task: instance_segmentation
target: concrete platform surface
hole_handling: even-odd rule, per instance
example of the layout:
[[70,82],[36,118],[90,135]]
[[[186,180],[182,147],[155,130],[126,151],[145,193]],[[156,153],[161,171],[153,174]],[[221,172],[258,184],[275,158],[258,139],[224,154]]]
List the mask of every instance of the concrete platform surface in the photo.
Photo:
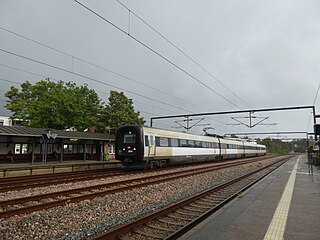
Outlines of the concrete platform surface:
[[294,239],[313,240],[320,240],[320,170],[313,166],[314,175],[309,175],[306,156],[298,156],[293,158],[277,169],[272,173],[245,192],[243,196],[232,201],[213,215],[180,238],[182,240],[205,240],[218,239],[229,240],[248,240],[266,239],[278,240],[285,239],[296,240]]
[[73,160],[71,161],[63,161],[65,162],[53,161],[44,163],[40,162],[41,163],[37,162],[33,164],[29,163],[4,163],[0,164],[0,179],[6,177],[11,177],[32,175],[43,174],[47,174],[63,172],[78,171],[85,170],[104,169],[108,169],[121,168],[121,162],[116,160],[103,161],[87,160]]

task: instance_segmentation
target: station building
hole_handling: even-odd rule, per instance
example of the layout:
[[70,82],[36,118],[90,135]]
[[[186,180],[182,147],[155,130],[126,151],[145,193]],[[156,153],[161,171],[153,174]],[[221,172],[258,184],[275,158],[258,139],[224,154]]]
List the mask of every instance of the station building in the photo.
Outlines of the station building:
[[69,131],[49,129],[37,128],[32,128],[21,126],[10,126],[0,125],[0,163],[10,163],[13,158],[14,163],[25,162],[35,163],[38,162],[49,162],[51,161],[62,162],[66,160],[93,160],[100,161],[114,159],[114,142],[115,138],[112,134],[102,133]]

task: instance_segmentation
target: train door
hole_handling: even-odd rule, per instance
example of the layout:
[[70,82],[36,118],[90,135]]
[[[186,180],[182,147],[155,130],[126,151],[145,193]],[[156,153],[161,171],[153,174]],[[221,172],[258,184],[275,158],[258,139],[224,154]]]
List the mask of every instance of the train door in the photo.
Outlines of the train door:
[[216,138],[218,139],[219,153],[218,159],[221,160],[222,160],[223,156],[222,158],[222,145],[220,141],[220,138]]
[[155,139],[153,135],[150,135],[149,138],[149,157],[154,157],[155,155]]

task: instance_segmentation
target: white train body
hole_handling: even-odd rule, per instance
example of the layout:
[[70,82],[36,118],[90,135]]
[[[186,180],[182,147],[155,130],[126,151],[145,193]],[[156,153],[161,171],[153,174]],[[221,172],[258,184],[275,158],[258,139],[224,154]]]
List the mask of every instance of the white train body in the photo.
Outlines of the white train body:
[[153,128],[137,125],[128,125],[118,128],[116,135],[116,159],[121,160],[123,165],[131,168],[162,167],[170,165],[174,165],[218,160],[227,159],[261,156],[266,154],[266,147],[252,142],[243,141],[191,134]]

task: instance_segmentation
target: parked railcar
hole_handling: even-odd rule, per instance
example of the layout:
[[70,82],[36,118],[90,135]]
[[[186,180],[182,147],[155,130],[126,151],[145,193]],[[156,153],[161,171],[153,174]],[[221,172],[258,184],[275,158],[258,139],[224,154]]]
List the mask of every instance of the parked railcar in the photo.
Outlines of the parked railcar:
[[134,169],[164,167],[174,165],[211,161],[216,160],[261,156],[266,154],[266,147],[252,142],[241,141],[237,140],[191,134],[165,130],[138,125],[127,125],[119,128],[116,133],[115,152],[116,159],[121,161],[125,167]]

